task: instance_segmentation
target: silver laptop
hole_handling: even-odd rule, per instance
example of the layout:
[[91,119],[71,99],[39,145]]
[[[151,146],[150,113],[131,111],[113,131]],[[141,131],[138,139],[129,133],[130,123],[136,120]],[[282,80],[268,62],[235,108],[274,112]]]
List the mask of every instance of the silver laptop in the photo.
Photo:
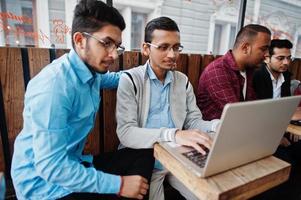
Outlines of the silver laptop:
[[206,157],[203,156],[195,151],[191,148],[177,145],[173,143],[165,142],[159,143],[171,154],[199,177],[206,177],[262,158],[273,154],[276,150],[286,130],[292,116],[296,108],[300,101],[301,96],[294,96],[277,99],[273,99],[227,104],[224,108],[221,118],[220,126],[214,136],[212,148]]

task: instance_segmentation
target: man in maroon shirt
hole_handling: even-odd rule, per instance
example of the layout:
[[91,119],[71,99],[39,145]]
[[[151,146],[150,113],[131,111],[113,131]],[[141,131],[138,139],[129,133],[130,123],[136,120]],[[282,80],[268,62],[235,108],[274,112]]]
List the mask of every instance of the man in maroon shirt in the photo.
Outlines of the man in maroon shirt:
[[268,52],[268,48],[270,44],[271,37],[271,33],[269,29],[263,26],[254,24],[250,24],[242,28],[237,35],[234,45],[233,50],[229,50],[226,54],[208,65],[200,76],[197,94],[197,103],[203,115],[204,120],[220,119],[225,104],[235,102],[250,100],[254,100],[256,96],[252,86],[253,68],[264,60],[264,55]]

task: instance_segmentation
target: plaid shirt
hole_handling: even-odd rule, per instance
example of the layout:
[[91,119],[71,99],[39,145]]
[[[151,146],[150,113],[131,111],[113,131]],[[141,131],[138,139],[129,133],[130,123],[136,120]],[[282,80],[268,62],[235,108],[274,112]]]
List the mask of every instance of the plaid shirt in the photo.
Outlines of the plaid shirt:
[[231,50],[223,56],[214,61],[208,65],[200,76],[197,94],[197,103],[203,115],[203,119],[205,120],[220,119],[224,106],[228,103],[238,102],[248,100],[255,100],[256,96],[252,86],[253,69],[249,68],[246,71],[247,79],[246,98],[244,99],[242,91],[244,84],[244,77],[240,73],[233,56]]

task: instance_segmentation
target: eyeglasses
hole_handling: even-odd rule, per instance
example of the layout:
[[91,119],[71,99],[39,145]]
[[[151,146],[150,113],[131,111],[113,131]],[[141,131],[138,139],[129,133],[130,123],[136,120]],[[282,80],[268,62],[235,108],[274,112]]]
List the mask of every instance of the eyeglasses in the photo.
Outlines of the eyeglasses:
[[294,60],[295,59],[290,56],[284,57],[286,56],[274,56],[274,57],[277,61],[282,62],[286,59],[289,63],[290,62]]
[[116,49],[117,50],[117,54],[119,55],[123,54],[124,50],[125,52],[125,47],[124,47],[120,45],[115,44],[113,41],[109,41],[107,42],[92,35],[86,32],[83,32],[83,34],[92,38],[96,40],[110,53]]
[[145,43],[148,44],[148,45],[153,47],[159,50],[160,51],[166,53],[164,52],[168,52],[172,49],[174,52],[175,53],[180,53],[183,49],[184,47],[182,45],[178,44],[173,46],[167,45],[163,44],[165,45],[157,45],[147,42]]

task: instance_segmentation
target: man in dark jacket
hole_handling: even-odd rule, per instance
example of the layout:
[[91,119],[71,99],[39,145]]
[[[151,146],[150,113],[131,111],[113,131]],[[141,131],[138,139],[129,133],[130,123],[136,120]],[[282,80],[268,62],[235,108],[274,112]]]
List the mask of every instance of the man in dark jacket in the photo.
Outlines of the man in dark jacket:
[[[258,70],[254,74],[253,80],[253,84],[256,95],[258,99],[278,98],[287,96],[291,96],[290,85],[291,87],[291,75],[288,68],[292,60],[291,55],[291,48],[293,47],[292,43],[288,40],[284,39],[273,39],[269,48],[269,55],[267,55],[264,62]],[[301,143],[296,141],[299,141],[299,137],[292,134],[286,133],[285,137],[281,140],[281,144],[274,155],[289,162],[293,164],[294,160],[298,157],[298,152],[300,148]]]
[[[291,96],[290,87],[291,75],[288,68],[292,60],[291,55],[291,50],[290,50],[293,46],[289,40],[283,39],[273,39],[269,48],[269,55],[266,56],[264,62],[261,66],[254,74],[253,80],[253,84],[256,95],[258,99],[278,98],[287,96]],[[285,146],[286,147],[290,146],[290,141],[284,137],[281,142],[281,146]],[[287,157],[279,156],[286,160],[288,160],[284,157]]]
[[273,39],[271,43],[269,50],[269,55],[266,57],[264,62],[258,70],[254,73],[253,83],[255,92],[258,99],[277,98],[283,97],[291,95],[290,88],[291,75],[288,68],[292,60],[291,55],[291,49],[293,45],[289,40]]
[[[288,68],[292,60],[291,55],[291,48],[293,47],[292,43],[288,40],[284,39],[275,39],[271,40],[271,44],[269,48],[269,55],[266,56],[264,62],[258,70],[254,72],[253,81],[254,90],[258,99],[280,98],[291,95],[290,86],[291,88],[291,75]],[[298,182],[299,182],[300,177],[295,175],[299,174],[300,162],[301,142],[298,136],[290,133],[286,133],[282,139],[280,144],[275,154],[274,155],[279,158],[289,162],[292,164],[291,176],[287,183],[283,185],[277,189],[264,193],[255,199],[282,199],[279,195],[288,189],[285,188],[290,188]]]

